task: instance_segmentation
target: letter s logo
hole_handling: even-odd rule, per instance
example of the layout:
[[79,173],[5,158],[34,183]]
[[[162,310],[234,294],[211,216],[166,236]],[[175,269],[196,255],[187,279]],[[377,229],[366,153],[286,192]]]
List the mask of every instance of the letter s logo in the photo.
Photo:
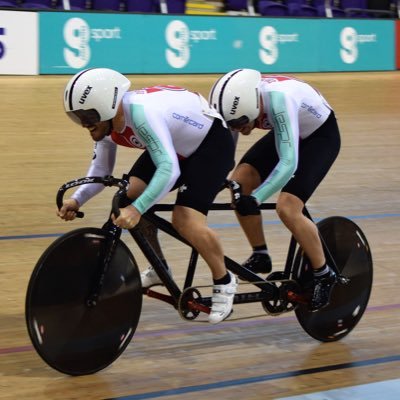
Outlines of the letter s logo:
[[277,45],[278,41],[278,34],[275,28],[271,26],[266,26],[261,29],[259,36],[259,42],[263,49],[259,49],[259,56],[261,61],[265,64],[270,65],[275,63],[278,59],[279,53]]
[[174,68],[182,68],[188,63],[190,58],[189,41],[190,34],[188,26],[183,22],[178,20],[174,20],[169,23],[166,28],[165,35],[167,43],[170,48],[166,48],[166,58],[169,65]]
[[341,31],[340,36],[340,40],[342,47],[340,50],[340,56],[343,62],[348,64],[352,64],[357,60],[358,56],[358,50],[357,43],[358,41],[357,32],[354,28],[350,27],[346,27]]
[[[4,57],[5,53],[5,46],[3,42],[1,40],[0,42],[0,59]],[[0,40],[1,38],[1,36],[5,35],[5,28],[1,28],[0,26]]]
[[89,45],[90,35],[90,28],[86,21],[80,18],[71,18],[65,24],[63,33],[65,42],[69,47],[64,47],[64,59],[70,67],[78,69],[85,67],[89,63],[91,52]]

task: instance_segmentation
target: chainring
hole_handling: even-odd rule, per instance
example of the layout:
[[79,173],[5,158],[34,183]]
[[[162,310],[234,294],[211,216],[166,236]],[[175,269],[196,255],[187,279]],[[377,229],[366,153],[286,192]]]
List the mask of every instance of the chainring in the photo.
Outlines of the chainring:
[[178,311],[182,319],[187,320],[193,320],[197,318],[200,313],[200,310],[197,310],[190,306],[190,302],[202,303],[202,298],[200,293],[197,289],[193,287],[189,287],[183,291],[179,299],[178,304]]
[[279,292],[278,298],[273,299],[269,300],[265,300],[261,302],[264,310],[271,316],[275,316],[292,311],[297,307],[297,303],[295,303],[288,299],[287,295],[289,291],[296,293],[300,292],[300,287],[296,281],[288,279],[278,280],[270,280],[269,278],[268,282],[276,286]]

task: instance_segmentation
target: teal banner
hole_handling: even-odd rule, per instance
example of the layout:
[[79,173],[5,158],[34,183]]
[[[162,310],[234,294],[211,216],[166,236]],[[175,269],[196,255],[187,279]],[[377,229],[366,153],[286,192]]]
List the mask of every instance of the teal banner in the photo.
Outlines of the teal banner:
[[108,67],[129,74],[181,73],[223,73],[239,67],[255,68],[265,73],[390,69],[394,69],[394,21],[373,21],[302,19],[279,18],[273,19],[254,17],[221,17],[86,13],[52,13],[40,12],[40,74],[72,74],[83,68]]
[[395,69],[395,28],[394,21],[376,20],[321,20],[320,24],[321,28],[320,40],[320,56],[319,71],[352,71],[375,70],[391,70]]

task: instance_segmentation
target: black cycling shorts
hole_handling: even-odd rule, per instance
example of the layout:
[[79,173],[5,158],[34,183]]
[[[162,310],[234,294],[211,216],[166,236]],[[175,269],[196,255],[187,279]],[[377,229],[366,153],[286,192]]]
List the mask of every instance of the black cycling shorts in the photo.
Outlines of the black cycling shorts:
[[[223,126],[221,120],[216,118],[204,140],[195,152],[189,157],[179,161],[181,173],[172,190],[179,188],[178,191],[175,204],[191,208],[207,215],[210,207],[218,193],[221,189],[229,172],[234,166],[234,155],[235,147],[231,132]],[[137,177],[148,184],[154,175],[156,168],[148,152],[145,150],[135,163],[128,175]]]
[[[307,138],[299,141],[298,166],[293,176],[282,189],[282,192],[286,192],[294,195],[301,199],[304,203],[309,199],[329,170],[338,155],[340,148],[340,134],[336,119],[333,110],[328,118],[321,127],[320,127]],[[253,166],[258,172],[260,176],[261,182],[265,181],[277,164],[279,160],[275,145],[275,138],[274,131],[272,130],[254,144],[245,154],[242,158],[239,164],[243,163],[247,163]]]

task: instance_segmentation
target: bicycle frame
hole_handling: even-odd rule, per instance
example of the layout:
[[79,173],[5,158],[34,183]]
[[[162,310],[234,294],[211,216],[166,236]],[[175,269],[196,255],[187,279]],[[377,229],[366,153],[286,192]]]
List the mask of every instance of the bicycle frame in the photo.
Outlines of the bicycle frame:
[[[192,287],[194,277],[199,254],[174,228],[170,222],[156,214],[156,212],[173,211],[174,204],[157,204],[142,216],[160,230],[191,248],[191,255],[189,261],[184,284],[182,289],[180,289],[147,239],[138,228],[132,228],[129,232],[148,261],[153,267],[165,286],[169,294],[160,293],[150,289],[145,289],[144,294],[168,303],[178,309],[180,301],[184,292]],[[297,242],[292,235],[289,245],[284,270],[278,273],[280,279],[272,280],[265,279],[245,268],[225,255],[225,262],[227,269],[246,280],[260,290],[255,292],[239,293],[235,295],[234,304],[276,301],[281,300],[282,294],[274,281],[291,281],[295,260],[299,247]],[[60,188],[56,199],[58,207],[61,208],[63,196],[66,190],[86,183],[101,183],[105,186],[119,186],[118,192],[113,196],[112,213],[119,215],[119,197],[126,194],[128,183],[127,179],[118,179],[111,176],[105,177],[87,177],[68,182]],[[201,298],[201,303],[191,302],[190,307],[198,311],[209,313],[211,305],[211,297]],[[299,302],[307,302],[302,296],[289,290],[286,295],[288,301]],[[221,210],[232,211],[231,205],[227,203],[214,203],[209,210]],[[121,230],[113,225],[108,231],[114,240],[119,238]],[[322,241],[323,246],[327,256],[329,264],[336,269],[336,265],[327,248],[326,244]],[[264,203],[260,205],[260,210],[276,210],[276,203]],[[98,278],[98,289],[100,290],[104,271]],[[311,220],[313,219],[305,206],[304,215]],[[234,192],[232,181],[227,186]],[[84,213],[78,212],[77,217],[83,217]],[[95,289],[93,295],[94,300],[97,294]],[[109,220],[103,226],[108,226]]]
[[[131,235],[149,262],[153,267],[159,276],[170,295],[157,292],[151,289],[145,289],[144,293],[149,296],[166,302],[177,308],[181,297],[185,290],[191,287],[194,279],[198,257],[198,253],[174,228],[170,222],[156,214],[155,212],[172,211],[174,204],[158,204],[142,216],[161,231],[192,248],[182,291],[177,285],[152,247],[146,238],[139,230],[135,228],[129,231]],[[261,289],[260,291],[235,294],[234,304],[238,304],[265,301],[278,300],[281,295],[277,286],[245,268],[230,258],[225,255],[225,264],[227,268],[234,273],[244,278],[251,284]],[[298,245],[293,236],[290,241],[284,270],[281,275],[281,280],[290,280],[294,264],[295,256]],[[211,307],[211,298],[207,298],[202,298],[202,305],[198,304],[191,304],[194,309],[198,308],[199,311],[210,312],[201,305]],[[232,210],[230,203],[214,203],[209,210]],[[276,209],[276,203],[264,203],[259,208],[263,210],[272,210]],[[303,300],[292,293],[292,300]],[[311,219],[311,217],[305,208],[305,214]]]
[[[166,292],[160,293],[150,289],[143,290],[138,266],[130,249],[120,238],[122,229],[113,224],[110,216],[102,227],[87,227],[75,229],[66,233],[50,244],[38,260],[29,280],[26,298],[25,313],[28,332],[36,351],[49,366],[63,373],[71,375],[82,375],[94,373],[108,366],[122,354],[136,331],[142,310],[143,294],[162,300],[176,308],[180,316],[186,320],[195,320],[200,313],[210,313],[211,297],[202,298],[199,289],[209,286],[192,287],[199,253],[177,232],[169,221],[159,216],[158,212],[173,210],[173,204],[158,204],[142,216],[154,226],[190,248],[191,252],[183,288],[179,288],[152,246],[152,240],[137,227],[129,231],[138,246],[165,284]],[[273,315],[294,311],[298,321],[306,333],[315,339],[324,342],[336,341],[349,334],[359,321],[367,306],[372,286],[373,270],[372,256],[366,236],[356,224],[345,217],[336,216],[322,219],[317,225],[328,263],[343,275],[338,275],[340,285],[334,289],[329,304],[318,310],[310,310],[309,305],[313,275],[307,258],[294,238],[290,239],[284,270],[271,273],[265,279],[244,268],[229,257],[225,257],[226,267],[247,281],[253,291],[235,293],[234,304],[261,302],[266,314]],[[86,177],[65,183],[57,194],[57,207],[62,208],[64,191],[82,184],[100,183],[106,186],[116,186],[120,189],[113,199],[112,214],[119,216],[120,195],[126,195],[128,180],[109,177]],[[231,210],[231,204],[214,204],[210,210]],[[228,185],[234,196],[241,187],[232,180]],[[260,205],[262,210],[272,210],[276,208],[274,203]],[[312,218],[304,207],[305,217]],[[76,216],[82,217],[83,213],[79,211]]]

